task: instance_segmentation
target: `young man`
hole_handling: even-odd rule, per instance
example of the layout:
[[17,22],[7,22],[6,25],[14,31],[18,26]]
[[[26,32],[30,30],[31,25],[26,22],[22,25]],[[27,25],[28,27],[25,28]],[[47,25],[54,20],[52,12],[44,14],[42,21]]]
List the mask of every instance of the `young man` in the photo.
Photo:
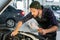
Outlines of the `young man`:
[[[23,19],[18,22],[17,26],[16,26],[16,29],[14,30],[11,35],[15,36],[16,35],[18,34],[19,28],[22,26],[22,24],[29,20],[29,19],[33,18],[36,19],[36,20],[41,25],[39,26],[40,28],[38,29],[39,35],[41,36],[40,34],[42,34],[43,37],[47,38],[48,37],[48,40],[56,40],[56,32],[58,28],[58,24],[56,19],[52,11],[49,9],[48,8],[45,8],[44,7],[42,8],[42,7],[38,1],[35,1],[31,3],[31,5],[30,5],[30,11],[31,13],[28,14],[28,15],[26,15]],[[40,26],[41,26],[41,27]]]

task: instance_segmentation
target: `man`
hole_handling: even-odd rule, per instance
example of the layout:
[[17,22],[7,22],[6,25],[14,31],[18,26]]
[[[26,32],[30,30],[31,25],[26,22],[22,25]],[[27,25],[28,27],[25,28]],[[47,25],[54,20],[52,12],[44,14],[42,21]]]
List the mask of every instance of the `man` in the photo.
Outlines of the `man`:
[[[31,13],[28,14],[28,15],[26,15],[22,20],[19,21],[15,29],[12,33],[11,35],[12,35],[14,36],[18,34],[18,30],[19,30],[19,28],[22,26],[23,23],[24,23],[27,21],[32,18],[36,19],[36,20],[41,25],[39,26],[40,28],[38,29],[39,35],[41,36],[42,35],[44,38],[48,38],[48,40],[56,40],[56,32],[58,28],[58,24],[56,19],[53,13],[50,9],[47,8],[45,8],[44,7],[42,8],[42,7],[38,1],[35,1],[31,3],[31,5],[30,5],[30,11]],[[40,34],[42,34],[40,35]]]

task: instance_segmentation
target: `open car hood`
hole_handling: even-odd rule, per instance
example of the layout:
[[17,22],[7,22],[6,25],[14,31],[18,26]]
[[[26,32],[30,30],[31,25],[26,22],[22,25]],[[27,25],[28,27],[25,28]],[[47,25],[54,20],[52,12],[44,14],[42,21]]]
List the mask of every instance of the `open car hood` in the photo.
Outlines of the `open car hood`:
[[8,7],[12,0],[0,0],[0,16],[4,10]]

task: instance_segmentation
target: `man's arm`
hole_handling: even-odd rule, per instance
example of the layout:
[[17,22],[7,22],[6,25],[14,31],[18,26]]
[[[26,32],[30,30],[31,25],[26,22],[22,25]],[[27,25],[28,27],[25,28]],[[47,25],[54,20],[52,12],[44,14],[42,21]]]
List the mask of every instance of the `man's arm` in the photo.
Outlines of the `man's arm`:
[[48,12],[48,19],[51,21],[49,22],[51,26],[49,29],[45,29],[47,34],[48,33],[54,32],[58,30],[58,23],[55,16],[53,12],[49,9]]
[[58,30],[58,27],[56,26],[52,26],[52,27],[48,29],[44,29],[43,32],[44,30],[43,35],[44,35],[48,33],[50,33],[54,32]]
[[11,32],[11,36],[14,36],[18,34],[19,29],[22,25],[22,21],[19,21],[16,27],[12,33]]
[[52,27],[48,29],[45,29],[41,28],[37,30],[40,32],[42,32],[43,35],[47,35],[45,34],[50,33],[57,31],[58,29],[58,27],[56,26],[52,26]]
[[21,27],[23,23],[24,23],[30,19],[32,18],[32,16],[30,12],[29,14],[24,17],[18,22],[16,27],[12,33],[10,34],[13,36],[17,35],[20,27]]
[[45,35],[45,34],[54,32],[58,30],[58,23],[55,16],[54,16],[53,12],[49,9],[48,8],[47,14],[48,16],[47,17],[49,20],[49,24],[52,25],[48,28],[50,29],[43,29],[43,35]]
[[15,31],[19,31],[19,29],[22,25],[22,21],[19,21],[17,24],[16,29],[15,27]]

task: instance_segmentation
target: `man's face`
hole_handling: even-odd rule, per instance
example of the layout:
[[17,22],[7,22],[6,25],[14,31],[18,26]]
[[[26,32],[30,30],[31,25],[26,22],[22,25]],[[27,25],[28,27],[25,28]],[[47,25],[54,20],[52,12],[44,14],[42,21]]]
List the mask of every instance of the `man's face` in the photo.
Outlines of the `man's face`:
[[30,12],[32,12],[32,14],[35,18],[38,14],[38,9],[32,8],[30,8]]

